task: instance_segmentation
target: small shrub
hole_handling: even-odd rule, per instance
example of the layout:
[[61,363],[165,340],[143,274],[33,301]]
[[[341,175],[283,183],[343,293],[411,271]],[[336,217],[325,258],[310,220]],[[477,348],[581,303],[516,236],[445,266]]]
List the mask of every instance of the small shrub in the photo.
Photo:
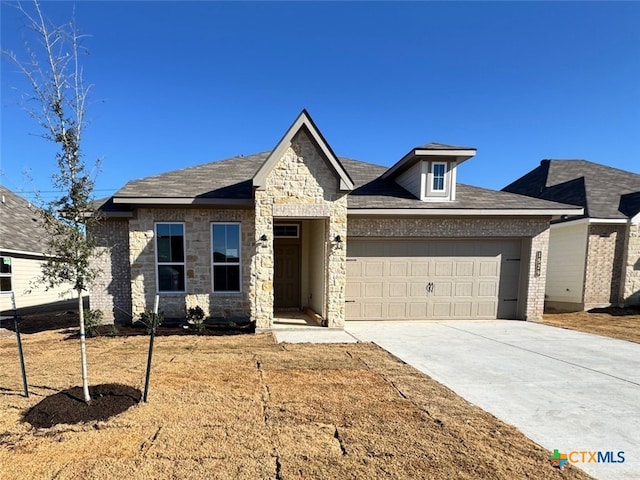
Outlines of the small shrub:
[[164,319],[163,315],[161,312],[156,315],[152,310],[146,310],[140,314],[140,321],[145,324],[147,333],[151,333],[154,318],[155,316],[156,322],[156,326],[160,326]]
[[205,326],[204,322],[205,314],[202,308],[198,306],[192,307],[187,310],[187,322],[193,325],[197,332],[201,332],[204,330]]
[[103,312],[98,309],[94,310],[88,310],[85,314],[85,330],[86,336],[90,337],[94,337],[98,335],[99,328],[102,324],[102,320],[104,316]]

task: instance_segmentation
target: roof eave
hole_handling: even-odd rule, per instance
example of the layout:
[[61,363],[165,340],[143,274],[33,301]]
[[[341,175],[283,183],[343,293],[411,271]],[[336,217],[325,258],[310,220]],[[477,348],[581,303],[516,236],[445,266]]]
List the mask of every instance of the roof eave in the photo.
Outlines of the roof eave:
[[426,209],[412,208],[348,208],[347,214],[351,216],[387,216],[391,215],[396,216],[546,216],[569,215],[580,215],[583,209],[566,209],[562,208],[544,209],[457,209],[435,208]]
[[178,206],[191,205],[200,206],[198,205],[209,206],[254,206],[254,199],[238,199],[216,198],[179,197],[113,197],[113,204],[130,205],[154,205],[165,206],[174,205]]
[[435,157],[450,157],[459,164],[476,155],[477,150],[472,148],[466,149],[426,149],[417,147],[413,149],[387,170],[381,177],[384,179],[389,178],[404,171],[418,161],[424,159],[429,159]]

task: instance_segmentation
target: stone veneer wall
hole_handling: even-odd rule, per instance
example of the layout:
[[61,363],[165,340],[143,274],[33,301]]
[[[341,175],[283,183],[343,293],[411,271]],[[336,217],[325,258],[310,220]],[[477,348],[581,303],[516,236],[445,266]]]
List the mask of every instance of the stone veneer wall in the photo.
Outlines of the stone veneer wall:
[[[252,273],[250,291],[251,317],[255,319],[258,328],[271,328],[274,312],[274,274],[273,227],[274,217],[282,219],[328,218],[328,226],[325,230],[325,242],[329,243],[337,236],[346,237],[347,210],[346,195],[338,191],[338,179],[305,131],[301,130],[295,136],[281,158],[268,175],[264,189],[255,191],[255,240],[265,233],[269,241],[257,250],[251,266]],[[329,327],[343,327],[345,318],[346,249],[330,248],[327,260],[326,291],[326,319]]]
[[[524,218],[520,219],[495,217],[491,218],[468,217],[464,218],[377,218],[349,217],[348,237],[385,237],[408,238],[414,237],[443,238],[501,238],[518,237],[531,239],[528,263],[523,260],[522,265],[529,265],[527,292],[527,302],[524,309],[525,319],[536,321],[542,318],[544,307],[544,295],[546,279],[546,267],[549,239],[549,217]],[[537,251],[542,251],[541,276],[535,277],[535,256]]]
[[131,321],[131,291],[129,253],[129,224],[128,219],[108,219],[95,226],[90,233],[96,238],[98,255],[94,258],[92,263],[100,272],[90,290],[90,309],[100,309],[104,313],[103,323],[111,324],[115,321],[120,323]]
[[624,267],[624,272],[623,276],[624,280],[623,295],[625,306],[640,305],[640,218],[635,223],[631,222],[628,226],[628,233],[626,249],[626,261]]
[[583,298],[583,303],[585,311],[600,306],[617,305],[623,300],[619,298],[623,272],[624,240],[626,233],[626,225],[614,224],[591,224],[588,229],[587,248],[587,256],[585,268],[585,278]]
[[[186,260],[186,293],[160,293],[159,310],[167,317],[185,317],[186,308],[198,305],[202,308],[207,316],[248,316],[250,312],[249,301],[251,262],[255,250],[254,233],[254,209],[163,208],[139,208],[136,217],[130,220],[129,242],[131,271],[131,295],[133,316],[137,317],[147,309],[152,309],[156,292],[156,259],[154,234],[156,222],[185,222]],[[212,271],[211,226],[212,222],[241,222],[241,293],[212,293]]]

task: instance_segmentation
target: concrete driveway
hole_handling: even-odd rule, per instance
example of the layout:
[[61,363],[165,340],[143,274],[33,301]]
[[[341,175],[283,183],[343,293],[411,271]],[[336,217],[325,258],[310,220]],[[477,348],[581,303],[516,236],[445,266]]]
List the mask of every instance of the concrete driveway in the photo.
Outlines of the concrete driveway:
[[[607,338],[528,322],[507,321],[434,321],[427,322],[347,322],[346,331],[361,341],[371,341],[448,387],[469,401],[519,429],[534,441],[551,451],[556,450],[569,455],[575,466],[600,479],[640,479],[640,344]],[[597,462],[597,455],[575,453],[600,451],[601,462]]]

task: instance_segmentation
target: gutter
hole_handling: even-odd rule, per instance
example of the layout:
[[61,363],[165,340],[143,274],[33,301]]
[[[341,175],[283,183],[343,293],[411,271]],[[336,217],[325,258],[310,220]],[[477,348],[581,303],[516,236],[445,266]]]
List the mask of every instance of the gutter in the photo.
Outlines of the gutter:
[[358,209],[348,208],[347,213],[348,216],[544,216],[567,215],[579,215],[583,213],[583,208],[573,209],[468,209],[418,209],[414,208],[398,209],[376,209],[366,208]]

